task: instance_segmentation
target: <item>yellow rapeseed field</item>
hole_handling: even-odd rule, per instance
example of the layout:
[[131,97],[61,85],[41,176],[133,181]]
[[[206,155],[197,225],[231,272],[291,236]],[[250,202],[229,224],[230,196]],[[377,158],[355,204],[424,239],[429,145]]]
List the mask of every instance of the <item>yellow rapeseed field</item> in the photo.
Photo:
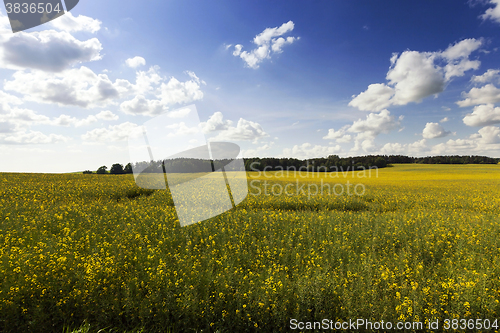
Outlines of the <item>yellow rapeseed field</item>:
[[488,319],[492,325],[500,316],[500,165],[420,165],[406,164],[367,172],[325,173],[248,172],[249,195],[238,207],[211,219],[185,227],[180,227],[169,191],[140,189],[131,175],[33,174],[0,174],[0,332],[61,332],[83,327],[92,330],[163,332],[167,331],[274,332],[290,330],[291,321],[312,322],[327,319],[336,322],[354,320],[423,322],[423,326],[435,320]]

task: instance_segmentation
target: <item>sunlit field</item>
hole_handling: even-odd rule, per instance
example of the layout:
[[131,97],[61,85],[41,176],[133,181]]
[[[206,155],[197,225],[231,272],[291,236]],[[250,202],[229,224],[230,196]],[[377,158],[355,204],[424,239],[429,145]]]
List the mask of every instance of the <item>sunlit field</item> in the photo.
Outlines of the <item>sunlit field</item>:
[[500,165],[411,165],[407,164],[361,173],[248,173],[249,195],[238,207],[211,219],[181,228],[168,191],[139,189],[135,184],[132,175],[32,174],[0,174],[0,331],[23,332],[69,332],[77,329],[106,332],[138,331],[153,332],[214,332],[289,331],[292,318],[300,322],[329,320],[341,322],[361,318],[374,321],[419,321],[427,325],[429,320],[488,318],[492,324],[500,315]]

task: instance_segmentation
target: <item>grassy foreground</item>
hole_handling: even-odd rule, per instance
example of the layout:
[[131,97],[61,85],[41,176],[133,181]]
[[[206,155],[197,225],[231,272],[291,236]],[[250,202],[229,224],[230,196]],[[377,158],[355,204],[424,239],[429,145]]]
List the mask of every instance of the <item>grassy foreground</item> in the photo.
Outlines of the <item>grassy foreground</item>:
[[[429,320],[452,318],[500,320],[500,165],[398,165],[369,173],[323,174],[249,173],[249,196],[236,208],[210,220],[180,228],[169,192],[143,190],[136,186],[131,175],[27,174],[0,174],[0,332],[63,332],[80,327],[85,331],[132,331],[163,332],[167,331],[274,332],[290,330],[291,318],[303,322],[327,319],[335,322],[363,319],[374,321],[416,321],[427,325]],[[352,194],[355,184],[358,194],[347,195],[348,181]],[[278,194],[281,189],[292,195]]]

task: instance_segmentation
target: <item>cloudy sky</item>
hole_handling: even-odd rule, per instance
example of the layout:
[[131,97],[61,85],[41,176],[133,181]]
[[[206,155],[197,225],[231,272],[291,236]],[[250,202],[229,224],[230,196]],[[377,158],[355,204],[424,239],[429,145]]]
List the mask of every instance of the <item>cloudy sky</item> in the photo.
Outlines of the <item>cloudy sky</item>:
[[336,154],[342,156],[377,154],[399,154],[417,156],[460,154],[500,156],[500,0],[433,0],[411,1],[388,0],[326,1],[149,1],[81,0],[71,13],[36,28],[13,34],[4,7],[0,4],[0,172],[70,172],[130,161],[127,136],[134,129],[157,116],[194,104],[199,114],[201,128],[209,140],[228,140],[241,146],[244,157],[263,156],[309,158]]

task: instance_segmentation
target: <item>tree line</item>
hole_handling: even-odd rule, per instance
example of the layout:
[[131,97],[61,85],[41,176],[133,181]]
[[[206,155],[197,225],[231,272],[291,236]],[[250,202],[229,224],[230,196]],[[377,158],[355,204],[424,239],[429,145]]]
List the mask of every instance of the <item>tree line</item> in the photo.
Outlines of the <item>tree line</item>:
[[[244,171],[284,170],[291,169],[324,172],[333,170],[362,170],[376,167],[382,168],[396,164],[406,164],[410,163],[425,164],[495,164],[500,163],[500,158],[494,158],[483,156],[461,156],[457,155],[449,156],[441,156],[413,157],[401,155],[371,155],[341,158],[337,155],[331,155],[327,157],[301,160],[293,158],[250,158],[244,159]],[[118,163],[113,164],[108,172],[107,166],[100,166],[95,172],[87,170],[82,173],[87,174],[132,174],[134,169],[149,173],[161,173],[165,172],[180,173],[207,172],[223,168],[227,171],[240,171],[237,165],[231,164],[231,160],[208,160],[188,158],[177,158],[179,159],[154,161],[148,162],[129,163],[124,166]]]
[[493,158],[485,156],[461,156],[457,155],[449,156],[439,156],[417,157],[411,157],[400,155],[391,155],[386,157],[388,163],[394,164],[399,163],[410,163],[433,164],[496,164],[500,162],[500,158]]
[[113,164],[109,170],[109,172],[107,166],[102,166],[98,168],[95,172],[88,170],[83,171],[83,174],[90,174],[94,173],[99,174],[129,174],[133,173],[133,168],[131,163],[129,163],[124,167],[122,164],[116,163],[114,164]]
[[302,160],[291,158],[251,158],[245,159],[245,169],[248,171],[262,171],[266,168],[266,170],[294,168],[298,170],[320,171],[341,170],[359,170],[373,168],[373,167],[382,168],[396,164],[405,164],[409,163],[426,164],[496,164],[500,162],[500,158],[492,158],[484,156],[458,156],[460,155],[448,156],[412,157],[401,155],[371,155],[341,158],[337,155],[331,155],[324,158],[318,158]]
[[[231,164],[232,160],[227,159],[223,160],[209,160],[189,158],[176,158],[178,159],[153,161],[147,162],[138,162],[133,164],[129,163],[124,167],[123,165],[117,163],[112,165],[108,172],[107,166],[102,166],[97,169],[96,174],[128,174],[133,173],[133,170],[140,170],[140,172],[153,173],[162,173],[166,172],[171,173],[184,173],[209,172],[223,168],[226,171],[244,171],[242,167],[241,170],[238,165]],[[87,169],[83,174],[90,174],[95,173]]]

